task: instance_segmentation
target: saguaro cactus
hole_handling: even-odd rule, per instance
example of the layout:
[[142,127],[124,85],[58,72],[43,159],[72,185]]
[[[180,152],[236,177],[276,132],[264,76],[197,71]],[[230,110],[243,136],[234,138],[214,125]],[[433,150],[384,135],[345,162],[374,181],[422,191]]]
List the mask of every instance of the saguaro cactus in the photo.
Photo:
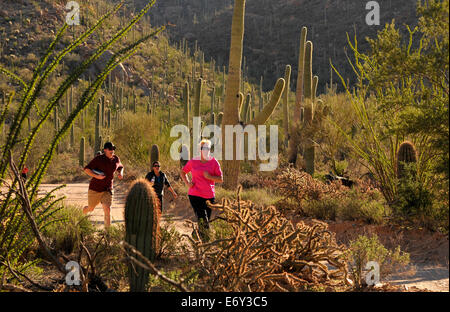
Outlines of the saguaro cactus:
[[94,149],[94,153],[95,153],[100,150],[101,146],[100,131],[100,127],[101,119],[100,115],[101,111],[100,104],[97,104],[96,119],[95,130]]
[[[125,240],[128,244],[132,246],[151,261],[154,261],[159,246],[160,234],[159,222],[160,216],[159,202],[152,186],[146,179],[139,179],[133,183],[127,196],[125,204],[125,227],[126,231]],[[140,267],[129,263],[129,283],[131,292],[141,292],[146,291],[149,275],[148,271]],[[129,254],[137,258],[130,250]]]
[[85,162],[85,139],[83,136],[80,140],[79,160],[79,164],[82,168],[84,166]]
[[397,152],[397,156],[396,167],[397,178],[402,178],[406,176],[405,164],[414,163],[418,162],[417,161],[417,152],[415,147],[413,143],[408,141],[404,141],[400,146]]
[[202,88],[203,82],[202,78],[199,78],[196,83],[195,95],[194,112],[194,117],[199,117],[200,115],[200,106],[201,102]]
[[[313,90],[314,86],[314,80],[318,80],[318,78],[314,79],[312,72],[312,61],[313,45],[311,41],[307,41],[306,44],[305,54],[304,93],[305,98],[304,115],[304,125],[310,129],[313,127],[314,117],[314,108],[315,90]],[[305,145],[304,153],[305,167],[305,171],[311,175],[315,174],[314,173],[315,167],[315,146],[312,140],[314,138],[308,137],[304,143]]]
[[190,104],[189,106],[190,101],[189,84],[188,82],[185,83],[184,94],[184,98],[183,96],[184,104],[184,116],[185,124],[189,129],[190,121]]
[[180,148],[180,167],[183,168],[187,163],[189,161],[190,157],[189,147],[187,145],[183,144]]
[[[239,123],[240,107],[240,102],[244,99],[239,96],[240,90],[243,45],[245,6],[245,0],[235,0],[232,22],[231,41],[229,63],[229,70],[227,82],[224,106],[224,114],[222,126],[231,125],[233,126]],[[256,125],[264,124],[273,112],[280,99],[285,84],[284,79],[280,78],[277,82],[269,104],[250,122]],[[236,159],[223,161],[224,181],[224,187],[228,189],[235,189],[238,184],[240,161]],[[232,148],[234,152],[237,148],[236,140],[233,138],[233,146],[225,148]],[[223,132],[223,142],[225,142],[225,130]]]
[[285,69],[285,86],[283,94],[283,125],[284,131],[285,147],[288,148],[289,132],[289,96],[290,86],[291,66],[287,65]]
[[[239,121],[239,100],[238,96],[240,89],[241,71],[243,47],[244,27],[245,5],[245,0],[235,0],[232,22],[230,52],[228,72],[224,105],[224,115],[222,123],[223,125],[236,125]],[[223,160],[224,182],[224,187],[230,189],[235,189],[238,183],[239,167],[239,160],[234,159],[232,160]],[[236,148],[236,141],[233,139],[233,152]],[[225,142],[225,137],[223,137],[222,142]]]
[[299,53],[298,66],[298,70],[296,92],[296,102],[294,108],[294,112],[290,128],[290,141],[289,146],[288,161],[292,164],[296,163],[300,137],[299,138],[300,119],[303,97],[303,81],[304,71],[305,51],[307,31],[307,27],[303,27],[301,33]]
[[160,157],[159,149],[158,145],[154,144],[151,149],[151,166],[155,161],[159,161]]

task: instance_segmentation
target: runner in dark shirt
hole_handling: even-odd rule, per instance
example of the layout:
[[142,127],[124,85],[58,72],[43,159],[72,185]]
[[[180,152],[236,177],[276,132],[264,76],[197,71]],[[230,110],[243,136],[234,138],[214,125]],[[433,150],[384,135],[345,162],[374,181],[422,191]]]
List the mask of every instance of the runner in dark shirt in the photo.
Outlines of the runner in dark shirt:
[[167,186],[169,190],[176,199],[177,195],[171,186],[164,172],[160,171],[160,163],[156,161],[156,162],[153,163],[152,167],[152,171],[151,171],[147,174],[145,178],[150,182],[151,182],[155,191],[160,201],[161,213],[162,211],[164,190],[164,186]]
[[89,185],[88,196],[88,206],[84,207],[83,212],[85,214],[94,210],[94,209],[100,202],[104,208],[105,227],[110,227],[110,209],[112,202],[114,174],[117,170],[119,179],[123,179],[123,170],[124,168],[118,156],[114,154],[116,147],[111,142],[107,142],[104,146],[103,154],[96,156],[83,170],[92,178]]

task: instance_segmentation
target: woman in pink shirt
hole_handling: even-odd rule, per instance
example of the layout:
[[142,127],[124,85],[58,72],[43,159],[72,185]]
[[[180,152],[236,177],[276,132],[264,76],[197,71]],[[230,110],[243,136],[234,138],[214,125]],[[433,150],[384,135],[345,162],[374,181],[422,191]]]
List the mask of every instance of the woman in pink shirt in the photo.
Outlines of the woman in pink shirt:
[[[201,156],[191,159],[183,168],[180,174],[182,179],[189,188],[188,194],[191,205],[193,208],[198,220],[199,230],[202,240],[207,241],[209,240],[209,222],[211,214],[211,209],[207,207],[206,200],[214,204],[215,196],[215,183],[223,183],[223,177],[220,165],[216,159],[210,155],[211,143],[209,140],[202,140],[200,144],[201,150]],[[187,175],[190,171],[192,175],[192,181],[189,181]]]

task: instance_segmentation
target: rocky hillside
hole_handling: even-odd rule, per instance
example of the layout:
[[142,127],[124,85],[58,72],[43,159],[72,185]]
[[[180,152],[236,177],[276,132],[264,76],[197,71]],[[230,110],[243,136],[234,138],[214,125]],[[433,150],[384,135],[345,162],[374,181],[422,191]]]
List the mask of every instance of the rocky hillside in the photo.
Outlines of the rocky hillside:
[[[330,81],[329,58],[345,76],[352,80],[352,72],[345,55],[345,49],[348,48],[346,33],[353,37],[355,30],[360,49],[367,49],[364,38],[368,36],[372,37],[394,18],[397,25],[412,25],[416,24],[416,0],[379,0],[380,8],[380,26],[368,26],[365,21],[368,12],[365,8],[367,1],[355,0],[247,0],[244,45],[244,54],[248,68],[248,75],[254,82],[259,83],[260,77],[264,77],[264,90],[272,89],[277,77],[283,76],[285,64],[292,64],[294,73],[292,78],[296,80],[298,46],[301,26],[308,26],[308,39],[314,42],[314,73],[319,76],[319,93],[324,90],[325,83]],[[169,22],[175,25],[170,31],[171,40],[178,42],[185,37],[193,47],[195,40],[205,52],[207,60],[212,56],[220,66],[228,64],[230,34],[233,0],[160,0],[151,14],[152,23],[157,25]],[[135,0],[137,7],[142,6],[143,0]],[[352,51],[347,51],[350,57]],[[336,74],[333,79],[336,83]]]

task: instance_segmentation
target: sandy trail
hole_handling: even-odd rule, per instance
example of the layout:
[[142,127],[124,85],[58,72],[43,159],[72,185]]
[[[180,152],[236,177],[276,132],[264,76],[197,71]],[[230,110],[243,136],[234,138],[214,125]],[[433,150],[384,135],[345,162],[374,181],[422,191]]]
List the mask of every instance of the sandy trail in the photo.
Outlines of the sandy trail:
[[[394,284],[403,285],[406,287],[416,287],[419,289],[427,289],[431,291],[449,292],[449,278],[448,253],[447,258],[440,262],[431,261],[431,258],[426,261],[417,261],[410,266],[405,272],[389,276],[386,280]],[[164,205],[162,219],[162,225],[166,224],[170,219],[170,224],[175,227],[178,232],[189,235],[192,233],[192,225],[186,220],[195,221],[195,217],[187,197],[182,195],[176,200],[172,200],[171,194],[166,194],[164,201]],[[78,183],[76,184],[66,184],[66,187],[56,192],[57,196],[66,196],[65,204],[83,207],[87,205],[87,199],[88,183]],[[127,188],[125,183],[119,183],[115,188],[111,210],[111,224],[124,223],[124,206]],[[99,228],[103,227],[104,221],[103,209],[100,204],[90,215],[90,220],[95,223]],[[51,184],[42,184],[40,187],[40,194],[45,194],[59,185]],[[440,245],[433,249],[448,250],[448,239],[445,246]],[[339,233],[345,233],[345,231],[335,229],[331,226],[332,231],[338,230]]]
[[[186,220],[195,221],[195,217],[187,199],[179,198],[175,204],[170,194],[166,194],[163,203],[164,207],[161,221],[163,225],[170,220],[170,224],[176,228],[180,234],[185,234],[190,235],[192,231],[192,226]],[[88,183],[77,183],[75,184],[66,184],[66,187],[59,190],[55,193],[58,197],[65,196],[65,204],[76,206],[81,208],[87,205],[87,201]],[[126,187],[122,185],[115,187],[111,209],[111,224],[117,224],[124,223],[124,209],[126,194]],[[89,215],[90,220],[98,227],[103,229],[104,223],[104,215],[102,206],[98,205]],[[38,195],[42,195],[54,189],[59,185],[53,184],[41,184]]]

